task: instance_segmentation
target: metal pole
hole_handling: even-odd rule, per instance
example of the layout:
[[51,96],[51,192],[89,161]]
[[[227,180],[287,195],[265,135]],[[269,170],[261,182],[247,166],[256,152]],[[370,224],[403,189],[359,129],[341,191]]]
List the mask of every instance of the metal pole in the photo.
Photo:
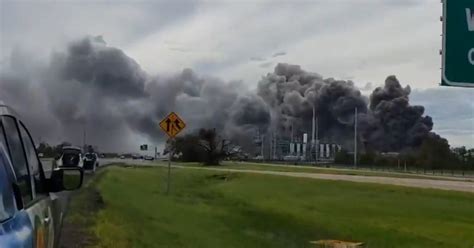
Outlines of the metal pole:
[[313,153],[312,153],[315,146],[315,109],[313,105],[313,110],[312,127],[312,138],[311,142],[310,155],[309,157],[311,158]]
[[86,123],[84,120],[83,133],[83,145],[84,153],[87,151],[85,151],[86,149]]
[[274,161],[276,159],[277,151],[277,136],[275,131],[274,134],[274,146],[273,153],[273,157]]
[[357,118],[358,110],[356,106],[355,110],[355,114],[354,123],[355,121],[354,128],[354,167],[357,168],[357,122],[358,122]]
[[171,145],[172,139],[170,139],[169,149],[168,154],[169,155],[168,162],[167,180],[166,194],[168,195],[170,190],[171,171],[171,163],[172,153],[172,149]]
[[316,138],[315,145],[315,153],[316,157],[315,161],[316,165],[318,161],[319,149],[319,137],[318,130],[319,126],[318,121],[318,117],[315,117],[315,123],[316,129],[315,134]]
[[269,142],[269,160],[272,160],[273,158],[272,159],[273,155],[273,141],[274,137],[273,136],[273,132],[271,131],[269,135],[270,135]]

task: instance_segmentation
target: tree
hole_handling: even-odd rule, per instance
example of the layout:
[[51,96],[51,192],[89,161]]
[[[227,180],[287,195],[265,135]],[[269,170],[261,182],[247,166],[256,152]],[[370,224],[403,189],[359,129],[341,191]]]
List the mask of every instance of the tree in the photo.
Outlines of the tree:
[[360,154],[360,157],[359,164],[364,165],[370,165],[370,166],[374,165],[374,163],[376,159],[376,154],[374,152],[370,151],[368,151],[368,152]]
[[172,150],[174,158],[184,162],[201,162],[207,165],[219,165],[222,160],[234,156],[238,158],[242,151],[239,146],[234,145],[230,140],[221,137],[215,129],[201,129],[196,133],[186,135],[167,142],[167,147],[164,152],[165,155]]
[[341,149],[343,150],[338,151],[335,156],[335,163],[338,164],[349,164],[353,163],[353,158],[345,149]]
[[[179,160],[185,162],[204,162],[204,156],[205,152],[203,148],[199,144],[200,141],[198,135],[189,134],[184,136],[175,138],[171,145],[174,154],[176,154]],[[165,151],[165,155],[166,153],[169,151]]]
[[230,147],[230,141],[220,137],[215,129],[200,129],[198,136],[200,140],[198,145],[203,148],[205,152],[205,156],[204,161],[205,165],[219,165],[222,160],[227,157],[231,155],[233,149],[229,149]]
[[42,142],[42,144],[41,142],[37,148],[37,152],[39,153],[42,153],[44,157],[50,158],[55,156],[54,149],[49,144]]
[[450,149],[450,147],[446,139],[440,137],[440,136],[434,134],[425,138],[419,150],[417,164],[425,168],[432,169],[453,168],[453,166],[456,166],[458,161],[455,156]]

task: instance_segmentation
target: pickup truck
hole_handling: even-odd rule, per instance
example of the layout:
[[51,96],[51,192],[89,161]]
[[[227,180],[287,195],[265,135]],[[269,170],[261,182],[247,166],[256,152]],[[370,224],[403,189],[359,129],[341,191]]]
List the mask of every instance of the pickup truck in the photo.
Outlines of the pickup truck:
[[66,208],[66,201],[60,192],[78,189],[82,185],[84,173],[81,167],[54,168],[49,172],[50,176],[47,178],[41,162],[37,155],[35,144],[28,130],[17,114],[7,106],[0,103],[0,248],[15,248],[20,247],[31,248],[35,247],[48,248],[58,247],[61,228]]

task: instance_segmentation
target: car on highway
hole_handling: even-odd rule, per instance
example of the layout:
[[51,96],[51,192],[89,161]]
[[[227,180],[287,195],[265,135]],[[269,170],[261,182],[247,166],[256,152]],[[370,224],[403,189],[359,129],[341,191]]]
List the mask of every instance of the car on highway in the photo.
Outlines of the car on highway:
[[28,247],[54,248],[58,246],[59,239],[67,202],[63,194],[68,191],[78,189],[82,184],[84,174],[82,168],[77,167],[63,168],[56,168],[48,172],[49,177],[47,177],[37,153],[33,139],[25,125],[16,113],[10,108],[0,103],[0,247],[5,248]]
[[145,156],[144,155],[144,160],[151,161],[155,160],[154,159],[154,157],[152,156],[147,156],[149,155]]
[[84,165],[84,162],[81,148],[74,146],[66,146],[62,148],[61,153],[57,156],[53,162],[53,166],[54,168],[59,167],[81,167],[81,169]]
[[94,153],[88,152],[90,153],[86,153],[83,158],[83,166],[84,170],[89,170],[95,172],[95,171],[99,166],[99,156],[95,153]]

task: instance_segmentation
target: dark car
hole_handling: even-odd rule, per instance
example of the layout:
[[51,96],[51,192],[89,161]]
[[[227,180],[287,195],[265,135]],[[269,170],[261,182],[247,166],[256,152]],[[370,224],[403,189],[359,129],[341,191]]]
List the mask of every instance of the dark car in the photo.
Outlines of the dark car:
[[66,190],[75,190],[81,186],[83,178],[83,171],[80,167],[48,169],[49,178],[46,177],[42,164],[37,155],[35,144],[27,128],[10,108],[0,104],[0,247],[4,248],[15,247],[45,247],[52,248],[57,247],[63,219],[65,212],[66,200],[57,193]]
[[94,172],[99,165],[99,159],[96,153],[87,153],[84,155],[83,162],[83,166],[84,170],[90,170]]

